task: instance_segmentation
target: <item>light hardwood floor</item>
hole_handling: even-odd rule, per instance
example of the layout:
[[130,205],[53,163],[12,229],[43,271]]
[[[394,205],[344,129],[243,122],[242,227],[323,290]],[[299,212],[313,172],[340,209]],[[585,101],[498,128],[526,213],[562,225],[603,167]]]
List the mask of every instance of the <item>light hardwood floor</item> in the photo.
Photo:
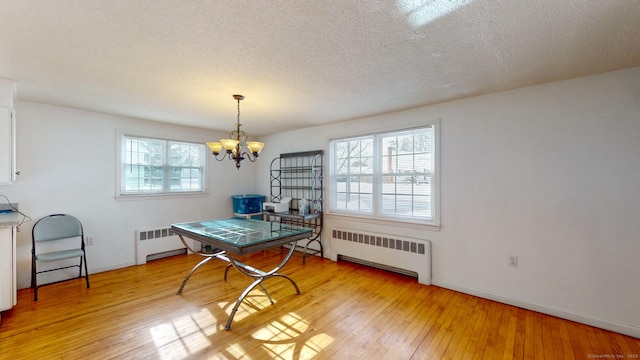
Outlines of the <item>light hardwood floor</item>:
[[[180,297],[176,292],[184,276],[202,258],[197,255],[184,255],[153,261],[147,264],[91,275],[92,288],[87,290],[80,279],[47,286],[40,289],[38,302],[33,302],[31,289],[19,290],[18,306],[3,314],[0,326],[0,359],[377,359],[588,359],[597,356],[620,356],[625,359],[638,359],[640,340],[630,337],[433,286],[420,285],[413,278],[344,262],[336,263],[326,259],[312,258],[303,266],[300,257],[293,258],[282,270],[297,282],[302,292],[298,296],[289,282],[281,278],[269,279],[265,284],[276,302],[272,306],[260,290],[254,290],[240,308],[229,331],[223,330],[228,314],[241,291],[250,283],[250,279],[232,269],[227,282],[223,281],[224,262],[213,261],[200,268],[192,277]],[[282,255],[274,250],[249,256],[245,261],[259,268],[276,264]]]

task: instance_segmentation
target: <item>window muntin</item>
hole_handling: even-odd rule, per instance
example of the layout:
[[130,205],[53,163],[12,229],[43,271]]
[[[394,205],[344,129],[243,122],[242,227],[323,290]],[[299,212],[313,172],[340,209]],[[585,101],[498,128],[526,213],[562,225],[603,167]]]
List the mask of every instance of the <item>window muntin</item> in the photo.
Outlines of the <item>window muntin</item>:
[[370,216],[377,218],[410,219],[414,221],[435,221],[434,185],[433,178],[435,165],[434,158],[434,125],[424,127],[337,140],[331,141],[333,174],[332,179],[332,211]]
[[174,193],[187,193],[204,192],[205,153],[203,144],[169,140],[124,135],[122,140],[121,183],[120,194],[125,195],[157,194]]
[[373,180],[371,175],[373,172],[373,139],[368,137],[340,140],[335,142],[335,155],[336,183],[334,186],[337,195],[335,208],[338,209],[356,211],[368,211],[372,210],[373,200]]

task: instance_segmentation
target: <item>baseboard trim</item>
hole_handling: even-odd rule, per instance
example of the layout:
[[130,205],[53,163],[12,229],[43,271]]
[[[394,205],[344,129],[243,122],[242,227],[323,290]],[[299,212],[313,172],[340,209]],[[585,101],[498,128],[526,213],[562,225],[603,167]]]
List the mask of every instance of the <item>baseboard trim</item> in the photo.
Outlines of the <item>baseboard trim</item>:
[[612,331],[637,338],[640,338],[640,328],[629,325],[612,322],[545,306],[533,303],[523,300],[484,290],[450,282],[434,279],[432,277],[432,284],[444,288],[487,299],[514,306],[542,313],[572,321]]
[[90,276],[95,273],[99,273],[108,271],[115,270],[137,265],[135,261],[131,262],[127,262],[109,266],[90,269],[89,273],[89,277]]

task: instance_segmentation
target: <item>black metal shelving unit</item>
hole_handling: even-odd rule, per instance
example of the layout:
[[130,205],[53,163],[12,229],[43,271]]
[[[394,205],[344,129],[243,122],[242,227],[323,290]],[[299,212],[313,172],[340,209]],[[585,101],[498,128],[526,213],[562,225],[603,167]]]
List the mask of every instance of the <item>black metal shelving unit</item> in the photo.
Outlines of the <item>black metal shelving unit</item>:
[[[323,150],[281,154],[271,162],[270,173],[270,202],[278,202],[287,196],[292,198],[288,211],[282,212],[262,212],[265,220],[283,222],[313,228],[313,235],[307,239],[304,245],[295,245],[301,249],[304,264],[307,256],[318,254],[323,258],[323,250],[321,238],[323,219],[322,213],[323,209]],[[309,202],[309,214],[300,214],[298,204],[303,199]],[[309,248],[309,245],[315,242],[320,249]]]

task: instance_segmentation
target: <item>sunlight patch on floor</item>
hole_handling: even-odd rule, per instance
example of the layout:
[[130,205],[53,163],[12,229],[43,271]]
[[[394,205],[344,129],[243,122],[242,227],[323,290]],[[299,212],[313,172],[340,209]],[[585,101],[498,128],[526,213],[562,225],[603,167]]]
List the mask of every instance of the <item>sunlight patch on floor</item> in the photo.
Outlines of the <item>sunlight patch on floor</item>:
[[237,344],[231,344],[225,349],[227,354],[231,356],[231,359],[251,359],[251,357],[247,356],[245,351],[241,345]]
[[182,359],[187,358],[212,345],[208,337],[216,332],[217,323],[215,317],[206,309],[201,309],[199,312],[181,317],[169,323],[165,323],[151,328],[150,332],[161,359]]
[[275,321],[256,331],[252,334],[254,339],[266,341],[279,341],[290,340],[295,338],[306,331],[309,326],[308,322],[301,318],[296,313],[288,313],[280,319]]
[[[250,336],[258,343],[251,347],[260,350],[260,356],[266,359],[314,359],[335,340],[325,333],[315,334],[310,322],[294,312],[290,312],[277,319],[255,330]],[[222,326],[209,310],[204,308],[198,311],[159,325],[149,329],[160,359],[187,359],[205,353],[213,344],[215,334],[220,331],[224,331]],[[244,318],[271,304],[265,295],[253,296],[253,301],[248,304],[243,302],[234,320]],[[239,343],[231,343],[219,355],[223,354],[231,359],[252,358],[252,354],[248,354],[246,349]],[[229,313],[235,303],[224,302],[217,305]]]
[[[233,322],[240,321],[259,311],[260,311],[272,305],[271,304],[268,298],[264,293],[257,291],[253,291],[245,297],[234,316]],[[222,302],[218,303],[219,308],[224,309],[226,316],[231,315],[232,310],[235,305],[236,301],[231,302]]]
[[306,341],[301,350],[300,355],[300,359],[310,359],[315,357],[319,354],[330,345],[334,341],[333,337],[323,333],[314,336],[307,341]]
[[319,334],[307,339],[305,335],[310,330],[310,326],[309,322],[293,312],[291,312],[255,331],[252,335],[253,338],[262,342],[262,348],[269,354],[271,359],[310,359],[314,358],[324,349],[333,342],[333,338],[326,334]]

